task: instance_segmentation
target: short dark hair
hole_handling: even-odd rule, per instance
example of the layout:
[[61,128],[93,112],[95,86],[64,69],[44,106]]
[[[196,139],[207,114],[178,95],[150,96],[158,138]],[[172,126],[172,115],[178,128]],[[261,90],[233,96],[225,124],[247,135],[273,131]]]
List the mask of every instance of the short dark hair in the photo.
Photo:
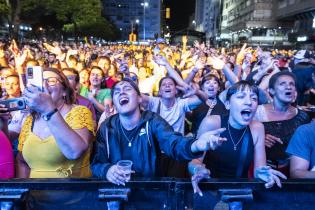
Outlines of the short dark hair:
[[202,76],[202,80],[201,80],[199,85],[200,85],[201,88],[205,82],[209,80],[213,79],[218,83],[220,88],[221,88],[221,82],[217,76],[213,74],[209,74],[205,75],[203,78]]
[[228,90],[226,96],[226,100],[230,100],[231,96],[235,94],[236,92],[246,90],[244,89],[248,88],[259,97],[259,92],[258,87],[253,85],[250,82],[243,80],[240,81],[232,85]]
[[177,83],[178,82],[174,81],[176,80],[171,77],[167,76],[162,78],[161,79],[159,82],[159,89],[161,87],[162,83],[165,79],[171,79],[174,83],[176,87]]
[[79,83],[80,80],[79,73],[76,69],[72,68],[64,68],[63,67],[62,72],[64,71],[68,71],[74,74],[75,74],[75,82],[78,83]]
[[292,78],[293,78],[293,79],[296,85],[296,76],[291,72],[285,70],[285,71],[278,72],[273,75],[269,80],[269,83],[268,88],[270,89],[274,89],[274,88],[276,81],[280,78],[278,77],[284,76],[288,76]]
[[120,81],[115,83],[112,87],[111,92],[111,96],[113,99],[113,96],[115,88],[119,83],[124,82],[128,82],[136,91],[139,96],[141,96],[141,94],[138,86],[134,81],[127,77],[124,78]]

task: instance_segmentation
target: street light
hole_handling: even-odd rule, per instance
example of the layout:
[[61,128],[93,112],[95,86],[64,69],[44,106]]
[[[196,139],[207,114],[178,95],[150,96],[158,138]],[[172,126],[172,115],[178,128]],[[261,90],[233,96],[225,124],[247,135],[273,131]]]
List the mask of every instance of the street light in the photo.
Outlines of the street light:
[[195,31],[196,27],[196,21],[194,20],[192,22],[193,28]]
[[143,6],[143,38],[145,41],[145,8],[149,6],[149,3],[148,2],[145,2],[141,3],[141,6]]

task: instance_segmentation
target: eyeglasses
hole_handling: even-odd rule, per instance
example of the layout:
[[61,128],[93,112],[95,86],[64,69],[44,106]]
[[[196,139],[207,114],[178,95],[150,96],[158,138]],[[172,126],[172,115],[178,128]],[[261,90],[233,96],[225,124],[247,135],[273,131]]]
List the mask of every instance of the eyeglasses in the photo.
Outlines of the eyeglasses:
[[48,86],[54,86],[59,82],[61,82],[55,77],[50,77],[43,80],[45,81],[43,82],[47,83]]

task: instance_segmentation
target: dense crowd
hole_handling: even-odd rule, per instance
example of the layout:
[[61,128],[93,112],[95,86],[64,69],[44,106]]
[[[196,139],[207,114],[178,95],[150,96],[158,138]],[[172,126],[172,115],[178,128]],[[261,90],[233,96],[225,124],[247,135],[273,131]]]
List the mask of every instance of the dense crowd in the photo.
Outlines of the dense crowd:
[[[246,47],[229,49],[212,47],[196,41],[192,47],[187,45],[187,37],[184,36],[180,46],[168,45],[163,38],[158,38],[154,44],[146,45],[132,45],[116,44],[100,46],[87,43],[38,42],[17,44],[14,40],[0,42],[1,113],[0,154],[0,178],[33,178],[100,177],[118,185],[124,185],[131,178],[115,164],[120,160],[132,160],[132,177],[162,177],[191,178],[194,191],[202,195],[197,183],[204,178],[257,178],[265,181],[267,189],[275,184],[281,187],[281,178],[315,178],[315,124],[312,120],[315,112],[315,53],[307,50],[283,50]],[[43,87],[32,86],[27,80],[27,68],[42,67]],[[11,99],[21,99],[27,104],[25,109],[9,111],[5,102]]]

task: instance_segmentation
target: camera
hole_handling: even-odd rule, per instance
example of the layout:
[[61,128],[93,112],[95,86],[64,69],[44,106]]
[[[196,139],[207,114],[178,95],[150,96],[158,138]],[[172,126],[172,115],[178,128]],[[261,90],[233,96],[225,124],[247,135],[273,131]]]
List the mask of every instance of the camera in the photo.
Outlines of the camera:
[[7,108],[9,112],[10,111],[22,110],[26,109],[26,104],[24,99],[22,98],[12,98],[14,99],[0,100],[0,104],[5,105],[5,108]]
[[27,83],[28,84],[35,86],[41,91],[43,92],[43,72],[42,67],[38,66],[34,66],[32,67],[27,67],[26,75]]

